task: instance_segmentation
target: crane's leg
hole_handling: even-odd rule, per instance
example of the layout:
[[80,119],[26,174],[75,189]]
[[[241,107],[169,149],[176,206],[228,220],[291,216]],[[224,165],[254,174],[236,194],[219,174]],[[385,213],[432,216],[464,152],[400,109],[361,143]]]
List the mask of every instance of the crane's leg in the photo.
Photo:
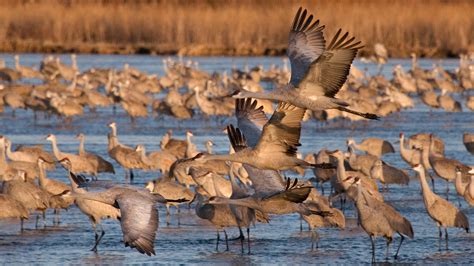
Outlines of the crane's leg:
[[371,242],[372,248],[372,263],[375,263],[375,243],[374,236],[370,235]]
[[314,249],[314,242],[316,242],[316,249],[320,248],[319,247],[319,240],[320,238],[318,233],[314,227],[311,231],[311,239],[312,243],[311,248],[312,252]]
[[180,215],[181,217],[180,213],[180,209],[179,205],[176,205],[177,211],[177,221],[178,219],[177,223],[178,221],[178,226],[180,226]]
[[449,250],[448,245],[448,234],[447,227],[445,227],[445,238],[446,246],[446,250]]
[[167,203],[166,205],[166,225],[169,226],[170,224],[170,207]]
[[392,240],[391,236],[390,238],[387,238],[386,247],[386,258],[384,259],[388,260],[389,248],[392,241]]
[[450,181],[446,180],[446,200],[450,199],[449,198],[449,182]]
[[249,236],[250,232],[250,228],[248,226],[247,228],[247,238],[248,248],[248,252],[249,256],[251,254],[250,241],[250,234]]
[[44,210],[42,211],[43,223],[43,228],[47,227],[46,226],[46,210]]
[[243,255],[244,251],[244,242],[243,244],[244,240],[243,233],[241,228],[240,226],[238,227],[241,237],[239,237],[241,242],[241,252]]
[[130,170],[130,181],[133,182],[134,176],[133,170],[131,168]]
[[304,231],[303,230],[303,221],[301,213],[300,215],[300,232]]
[[223,229],[225,237],[226,245],[226,251],[229,251],[228,241],[228,237],[226,232],[225,229]]
[[399,245],[397,249],[397,251],[394,257],[395,261],[396,260],[398,259],[398,255],[402,244],[404,240],[404,236],[403,235],[399,235],[401,236],[401,239]]
[[21,232],[25,231],[24,230],[24,226],[23,228],[24,224],[24,220],[25,219],[21,218]]
[[441,245],[442,233],[441,228],[438,224],[439,234],[439,242],[438,240],[439,244],[439,251],[441,251]]
[[218,251],[218,248],[220,239],[219,230],[215,231],[217,232],[217,236],[216,247],[216,251]]
[[105,234],[105,230],[104,232],[103,228],[101,224],[99,224],[101,230],[101,234],[99,237],[96,231],[96,228],[94,227],[96,241],[94,247],[90,250],[96,252],[97,252],[97,248],[101,240]]
[[36,220],[35,227],[37,230],[38,226],[39,218],[39,214],[36,215]]

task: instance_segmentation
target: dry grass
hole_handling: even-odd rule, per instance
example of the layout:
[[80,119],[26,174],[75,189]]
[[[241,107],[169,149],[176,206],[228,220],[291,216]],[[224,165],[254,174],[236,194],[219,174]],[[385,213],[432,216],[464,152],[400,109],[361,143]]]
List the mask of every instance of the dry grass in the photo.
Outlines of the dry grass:
[[70,50],[80,52],[99,52],[103,53],[118,52],[155,52],[159,53],[179,51],[190,54],[263,54],[282,53],[286,45],[289,26],[299,4],[307,7],[327,26],[326,36],[331,35],[340,27],[351,32],[366,45],[364,53],[368,53],[375,42],[384,42],[392,56],[406,56],[413,51],[426,56],[450,56],[473,49],[474,39],[474,6],[470,0],[449,1],[437,0],[414,1],[410,0],[350,1],[346,0],[292,1],[247,0],[221,1],[216,0],[200,1],[177,1],[77,0],[62,1],[56,0],[35,0],[18,3],[14,1],[1,1],[0,6],[0,41],[0,49],[6,51],[41,51],[46,52]]

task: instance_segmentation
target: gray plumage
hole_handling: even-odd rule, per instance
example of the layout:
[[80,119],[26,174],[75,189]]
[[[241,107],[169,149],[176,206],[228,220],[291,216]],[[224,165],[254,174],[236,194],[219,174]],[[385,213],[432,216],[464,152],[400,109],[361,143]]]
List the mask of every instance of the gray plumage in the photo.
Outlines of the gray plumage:
[[467,150],[468,151],[472,154],[474,155],[474,134],[464,133],[463,136],[463,142]]
[[385,140],[378,138],[367,138],[361,141],[361,143],[357,144],[354,139],[350,138],[348,140],[348,145],[353,145],[354,148],[365,152],[368,154],[375,156],[380,157],[384,154],[389,153],[393,153],[395,152],[394,148],[391,143]]
[[80,141],[80,143],[78,151],[79,155],[84,157],[88,159],[96,168],[98,173],[102,173],[102,172],[115,174],[115,171],[113,165],[102,157],[98,155],[93,153],[87,152],[86,151],[84,147],[85,140],[85,136],[82,132],[76,136]]
[[422,165],[418,165],[413,168],[417,171],[422,189],[425,207],[429,215],[436,223],[439,230],[439,240],[441,243],[442,233],[441,228],[442,226],[445,230],[446,250],[448,247],[448,240],[447,227],[455,227],[462,228],[469,232],[469,223],[468,219],[465,214],[448,201],[441,197],[437,195],[430,189],[425,177],[425,171]]
[[354,42],[355,38],[348,38],[349,32],[342,35],[340,28],[327,47],[323,34],[324,26],[319,26],[319,20],[313,21],[313,15],[306,16],[308,12],[300,7],[295,16],[289,36],[288,49],[287,53],[291,64],[291,78],[289,84],[269,92],[253,92],[241,90],[233,97],[238,98],[250,98],[248,97],[278,101],[284,101],[301,108],[315,111],[329,109],[336,109],[354,114],[370,119],[377,119],[377,115],[366,113],[362,113],[346,108],[349,104],[342,100],[334,97],[345,82],[349,73],[351,64],[361,46],[359,42]]
[[[148,255],[155,255],[154,246],[154,242],[158,225],[158,213],[155,206],[156,202],[166,203],[166,200],[158,194],[153,194],[146,190],[130,186],[106,185],[106,190],[99,192],[91,192],[80,194],[74,194],[75,198],[97,201],[114,207],[120,210],[120,219],[123,236],[123,240],[126,246],[137,249],[140,253]],[[79,186],[89,186],[89,184],[82,182]],[[104,183],[97,183],[98,186],[102,186]],[[90,185],[94,188],[94,181]]]

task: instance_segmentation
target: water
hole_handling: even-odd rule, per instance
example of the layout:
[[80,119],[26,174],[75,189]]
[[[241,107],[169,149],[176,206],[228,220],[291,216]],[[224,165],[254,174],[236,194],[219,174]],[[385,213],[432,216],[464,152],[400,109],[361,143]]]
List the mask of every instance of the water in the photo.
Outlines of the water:
[[[120,224],[115,221],[103,221],[106,233],[100,245],[98,254],[88,251],[93,247],[94,237],[90,222],[75,206],[62,213],[62,223],[58,226],[52,226],[52,213],[48,211],[47,228],[34,230],[35,219],[33,215],[25,224],[26,231],[21,233],[17,221],[0,221],[0,263],[84,264],[163,263],[200,263],[255,264],[320,263],[329,264],[370,263],[370,241],[367,235],[356,223],[353,206],[346,212],[347,226],[346,230],[330,229],[320,229],[320,249],[312,251],[309,231],[299,232],[299,215],[274,216],[269,224],[259,224],[251,230],[252,255],[240,255],[240,241],[231,241],[229,253],[222,251],[225,247],[221,241],[220,252],[215,251],[215,230],[206,222],[196,217],[193,210],[183,209],[180,215],[182,224],[177,226],[177,214],[173,208],[170,227],[165,225],[165,207],[159,206],[160,226],[155,243],[156,257],[148,257],[123,246]],[[112,117],[112,109],[98,109],[96,114],[86,112],[84,116],[75,118],[70,126],[57,119],[40,119],[35,122],[31,111],[16,110],[16,118],[12,118],[9,108],[0,117],[0,133],[10,138],[14,144],[44,144],[46,149],[50,150],[49,143],[44,140],[47,134],[53,133],[57,135],[60,149],[66,152],[76,152],[78,143],[73,137],[80,132],[86,133],[86,149],[109,159],[106,149],[107,122],[117,121],[120,141],[129,145],[145,144],[148,150],[158,150],[161,137],[168,129],[172,129],[177,137],[183,138],[185,130],[191,129],[195,135],[194,141],[200,149],[204,149],[204,142],[210,138],[216,143],[215,152],[228,152],[228,139],[220,130],[230,122],[235,122],[234,118],[212,119],[198,117],[188,121],[177,121],[169,117],[162,116],[139,119],[134,127],[130,125],[128,116],[118,107],[118,113]],[[381,137],[393,143],[398,140],[398,134],[402,131],[407,135],[423,132],[434,132],[446,142],[446,156],[457,159],[469,165],[474,165],[474,157],[467,152],[462,143],[462,132],[474,132],[474,118],[471,112],[451,113],[437,110],[431,111],[419,102],[416,108],[403,111],[377,121],[364,121],[355,123],[336,121],[324,123],[313,121],[306,122],[303,127],[300,151],[304,154],[326,147],[332,149],[345,149],[345,138],[354,137],[357,141],[367,137]],[[438,252],[438,232],[434,222],[428,216],[424,207],[418,180],[413,178],[408,187],[391,186],[389,191],[384,193],[384,197],[412,222],[416,239],[404,241],[398,262],[405,263],[474,264],[473,234],[467,234],[459,229],[449,229],[449,251]],[[78,55],[78,64],[82,71],[91,67],[109,67],[120,68],[125,62],[149,73],[163,74],[162,57],[142,56]],[[241,68],[247,64],[251,67],[262,63],[266,68],[271,64],[282,64],[282,57],[233,57],[201,57],[193,59],[198,61],[201,68],[210,71],[229,71],[233,66]],[[393,165],[406,169],[406,165],[397,153],[385,155],[383,159]],[[385,262],[385,240],[377,238],[376,255],[378,262]],[[137,172],[136,184],[142,186],[150,179],[157,177],[156,173]],[[42,54],[22,55],[22,63],[26,65],[39,64]],[[124,171],[115,163],[117,175],[102,175],[103,179],[124,181]],[[411,62],[407,60],[392,60],[384,69],[384,74],[389,75],[394,64],[402,64],[406,69]],[[59,168],[55,172],[49,173],[50,177],[66,181],[66,172]],[[462,200],[462,210],[474,221],[474,210]],[[457,60],[443,60],[442,65],[450,70],[456,68]],[[355,62],[359,68],[368,68],[369,73],[376,73],[376,66]],[[435,61],[421,59],[420,65],[429,69]],[[445,182],[437,179],[437,192],[444,191]],[[450,200],[457,201],[454,187],[450,183]],[[12,55],[0,55],[11,67],[13,60]],[[400,237],[395,236],[390,253],[395,252]],[[239,232],[235,229],[228,229],[230,237],[235,237]],[[313,176],[307,171],[306,178]]]

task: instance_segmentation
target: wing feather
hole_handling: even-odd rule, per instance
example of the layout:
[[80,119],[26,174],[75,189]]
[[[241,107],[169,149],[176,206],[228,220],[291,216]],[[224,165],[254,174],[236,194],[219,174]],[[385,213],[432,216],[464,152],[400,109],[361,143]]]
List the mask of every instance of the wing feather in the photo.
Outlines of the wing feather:
[[319,26],[319,20],[317,20],[311,24],[314,15],[310,15],[306,20],[307,10],[305,9],[302,13],[302,8],[300,7],[297,12],[293,21],[292,27],[289,34],[289,40],[287,53],[290,60],[291,68],[291,78],[290,83],[296,86],[303,79],[311,64],[313,62],[325,51],[325,40],[323,34],[324,26]]
[[158,225],[158,213],[154,205],[154,202],[147,197],[143,197],[142,195],[133,193],[133,197],[125,195],[118,196],[116,200],[121,212],[121,224],[125,246],[129,246],[132,248],[136,248],[140,253],[150,255],[148,256],[155,255],[154,246],[154,242]]
[[348,39],[349,33],[347,32],[340,37],[342,31],[339,29],[322,55],[315,61],[311,65],[306,75],[298,85],[301,96],[321,96],[334,97],[338,92],[346,80],[350,70],[350,67],[359,49],[363,47],[360,42],[354,42],[355,38],[353,37]]
[[280,102],[277,109],[264,127],[259,141],[255,149],[258,152],[264,154],[285,153],[291,156],[296,156],[297,146],[301,145],[299,142],[301,131],[301,122],[305,112],[305,109],[300,108],[284,102]]
[[249,146],[254,147],[257,145],[263,126],[267,123],[268,119],[263,110],[263,106],[258,107],[258,101],[250,98],[245,99],[236,99],[236,115],[238,123],[238,127],[246,138]]

